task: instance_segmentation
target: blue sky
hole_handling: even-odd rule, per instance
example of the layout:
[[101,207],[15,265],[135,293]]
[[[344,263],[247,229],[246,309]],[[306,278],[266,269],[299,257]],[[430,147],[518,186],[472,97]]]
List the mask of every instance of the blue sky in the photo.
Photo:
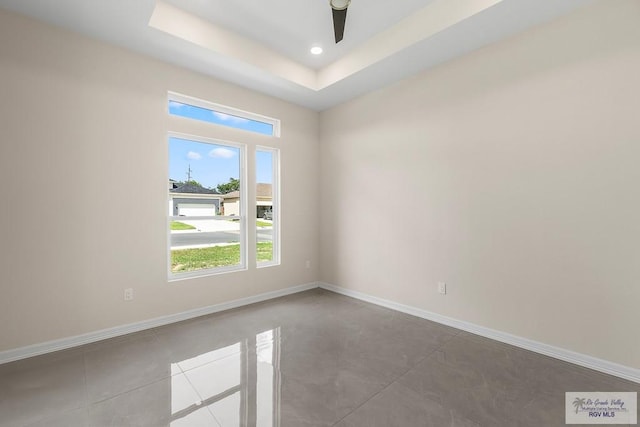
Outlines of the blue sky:
[[231,177],[239,179],[239,149],[231,147],[209,144],[172,137],[169,141],[169,177],[174,180],[179,181],[187,180],[188,169],[191,168],[191,179],[197,181],[205,187],[213,188],[220,184],[228,182]]
[[174,101],[169,101],[169,110],[170,114],[194,119],[250,131],[267,135],[273,135],[273,127],[271,124],[248,119],[199,107],[186,104]]
[[[239,179],[239,148],[224,146],[193,141],[179,138],[171,137],[169,141],[169,178],[178,181],[186,180],[189,167],[191,168],[191,179],[198,181],[205,187],[214,188],[219,184],[228,182],[231,177]],[[270,135],[273,131],[272,125],[212,111],[205,109],[171,101],[169,105],[169,113],[181,116]],[[257,151],[256,156],[256,181],[262,183],[272,183],[272,152]]]

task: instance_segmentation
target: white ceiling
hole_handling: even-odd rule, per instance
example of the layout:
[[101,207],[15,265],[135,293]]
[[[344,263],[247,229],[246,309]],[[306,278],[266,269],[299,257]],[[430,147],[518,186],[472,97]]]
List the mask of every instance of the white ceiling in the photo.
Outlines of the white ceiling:
[[[328,0],[120,0],[0,0],[1,7],[145,54],[317,110],[322,110],[527,29],[566,14],[593,0],[392,0],[353,0],[348,10],[344,40],[336,46],[333,40],[332,18]],[[325,53],[316,57],[308,52],[312,45],[322,45]]]
[[[434,0],[393,0],[393,7],[388,7],[389,2],[369,0],[354,0],[349,8],[344,40],[336,45],[334,41],[332,15],[328,0],[270,0],[266,1],[246,0],[221,1],[201,0],[166,0],[166,2],[193,14],[197,15],[214,24],[233,31],[238,34],[261,43],[273,50],[308,67],[316,70],[329,64],[374,35],[388,28],[414,12],[424,7]],[[310,47],[316,43],[324,48],[324,55],[316,56],[309,54]]]

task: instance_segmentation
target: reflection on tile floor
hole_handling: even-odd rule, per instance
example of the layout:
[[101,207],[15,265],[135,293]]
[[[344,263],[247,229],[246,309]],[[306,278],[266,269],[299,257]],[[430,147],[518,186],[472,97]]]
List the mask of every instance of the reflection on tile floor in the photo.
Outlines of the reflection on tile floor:
[[640,391],[640,385],[582,368],[430,322],[325,291],[315,290],[36,358],[0,365],[0,426],[114,426],[187,427],[210,426],[258,426],[271,427],[330,426],[351,427],[430,426],[545,427],[564,426],[564,391]]

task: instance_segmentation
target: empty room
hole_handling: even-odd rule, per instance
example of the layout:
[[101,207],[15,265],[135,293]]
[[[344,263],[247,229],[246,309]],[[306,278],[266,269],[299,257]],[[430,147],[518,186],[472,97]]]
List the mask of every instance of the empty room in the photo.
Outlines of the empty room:
[[552,427],[570,425],[638,425],[640,377],[640,0],[233,0],[0,0],[0,175],[2,206],[0,213],[0,427],[223,427],[232,426],[293,427]]

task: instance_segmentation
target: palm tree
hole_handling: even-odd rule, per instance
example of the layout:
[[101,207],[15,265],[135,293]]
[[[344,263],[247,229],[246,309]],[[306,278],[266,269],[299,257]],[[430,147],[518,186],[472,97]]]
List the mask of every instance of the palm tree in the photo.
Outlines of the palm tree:
[[582,409],[584,404],[585,404],[586,399],[584,398],[575,398],[573,405],[575,407],[575,411],[577,415],[579,409]]

